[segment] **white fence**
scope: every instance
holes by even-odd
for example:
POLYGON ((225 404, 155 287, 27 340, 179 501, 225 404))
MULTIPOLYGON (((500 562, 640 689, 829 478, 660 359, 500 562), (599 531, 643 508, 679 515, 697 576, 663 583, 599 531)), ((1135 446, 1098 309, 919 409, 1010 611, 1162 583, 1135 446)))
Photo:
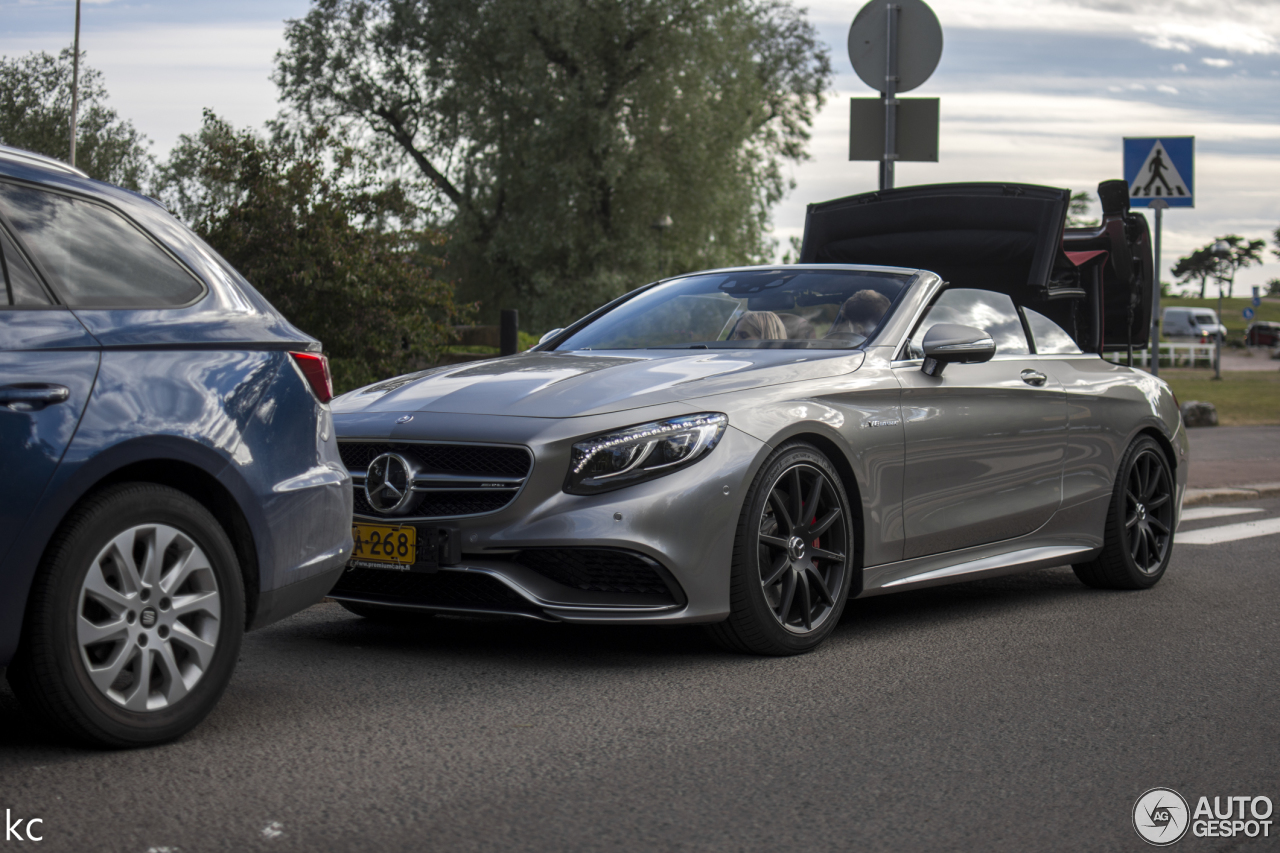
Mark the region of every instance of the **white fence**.
MULTIPOLYGON (((1201 362, 1212 366, 1215 344, 1162 342, 1159 344, 1160 364, 1168 366, 1177 366, 1181 364, 1187 366, 1195 366, 1201 362)), ((1150 360, 1150 350, 1134 350, 1134 365, 1148 366, 1150 360)))

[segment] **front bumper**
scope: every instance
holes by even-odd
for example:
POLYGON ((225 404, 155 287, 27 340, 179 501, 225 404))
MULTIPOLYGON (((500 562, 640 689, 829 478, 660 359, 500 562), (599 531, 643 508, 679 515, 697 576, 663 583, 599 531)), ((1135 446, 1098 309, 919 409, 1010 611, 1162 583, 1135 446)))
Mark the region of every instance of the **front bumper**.
POLYGON ((693 411, 681 406, 564 420, 432 414, 429 429, 378 431, 367 416, 335 419, 339 438, 382 438, 395 441, 479 441, 521 444, 534 452, 534 466, 522 491, 508 507, 487 515, 422 522, 423 527, 446 525, 455 529, 461 545, 460 561, 432 573, 357 568, 339 580, 329 595, 337 599, 440 612, 502 613, 567 622, 693 623, 722 620, 729 612, 729 576, 733 537, 750 478, 767 446, 730 426, 716 449, 699 462, 665 477, 595 496, 568 495, 562 489, 572 443, 585 435, 693 411), (520 554, 580 549, 621 551, 653 564, 667 583, 669 595, 576 587, 527 565, 520 554))

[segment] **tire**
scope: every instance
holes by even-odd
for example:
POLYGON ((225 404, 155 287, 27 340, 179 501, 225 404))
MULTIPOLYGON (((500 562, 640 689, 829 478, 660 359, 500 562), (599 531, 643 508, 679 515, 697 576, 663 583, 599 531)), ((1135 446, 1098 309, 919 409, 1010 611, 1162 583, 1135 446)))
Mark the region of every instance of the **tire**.
POLYGON ((20 644, 6 677, 24 705, 66 737, 81 744, 113 748, 142 747, 171 741, 190 731, 208 715, 224 692, 237 662, 245 621, 243 581, 232 544, 214 517, 192 497, 169 487, 143 483, 115 485, 91 497, 72 512, 57 531, 33 581, 20 644))
POLYGON ((431 612, 421 611, 414 611, 363 602, 355 602, 338 599, 338 603, 349 612, 372 621, 385 624, 424 621, 432 616, 431 612))
POLYGON ((827 457, 811 445, 797 441, 779 447, 762 467, 752 484, 737 526, 730 581, 731 615, 723 622, 707 626, 710 637, 725 649, 744 653, 778 656, 800 654, 816 648, 835 628, 847 601, 854 564, 855 526, 848 499, 838 473, 827 457))
POLYGON ((1103 550, 1093 561, 1072 566, 1075 574, 1086 585, 1102 589, 1146 589, 1155 585, 1166 571, 1173 549, 1173 519, 1176 488, 1168 460, 1159 444, 1151 436, 1138 436, 1127 450, 1118 469, 1106 523, 1103 550))

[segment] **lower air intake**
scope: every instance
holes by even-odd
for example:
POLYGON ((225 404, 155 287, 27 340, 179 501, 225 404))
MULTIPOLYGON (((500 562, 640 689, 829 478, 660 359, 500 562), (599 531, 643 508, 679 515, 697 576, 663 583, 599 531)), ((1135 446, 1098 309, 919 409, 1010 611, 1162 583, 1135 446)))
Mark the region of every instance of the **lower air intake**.
POLYGON ((401 604, 452 609, 468 609, 523 613, 537 611, 527 601, 512 591, 503 583, 487 575, 468 572, 442 571, 434 573, 407 572, 376 569, 354 569, 344 573, 329 594, 339 599, 348 596, 364 600, 375 600, 401 604))
POLYGON ((666 573, 656 561, 637 553, 618 549, 555 548, 523 550, 514 556, 514 561, 562 585, 581 590, 617 593, 660 595, 675 603, 681 603, 682 597, 673 583, 668 583, 666 573))

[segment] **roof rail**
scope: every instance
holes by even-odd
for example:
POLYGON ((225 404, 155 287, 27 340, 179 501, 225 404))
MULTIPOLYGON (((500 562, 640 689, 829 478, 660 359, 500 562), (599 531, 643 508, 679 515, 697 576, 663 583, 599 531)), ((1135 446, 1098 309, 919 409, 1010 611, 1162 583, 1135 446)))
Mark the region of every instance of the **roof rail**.
POLYGON ((27 162, 85 178, 89 177, 86 173, 66 163, 51 157, 1 144, 0 145, 0 157, 27 162))

